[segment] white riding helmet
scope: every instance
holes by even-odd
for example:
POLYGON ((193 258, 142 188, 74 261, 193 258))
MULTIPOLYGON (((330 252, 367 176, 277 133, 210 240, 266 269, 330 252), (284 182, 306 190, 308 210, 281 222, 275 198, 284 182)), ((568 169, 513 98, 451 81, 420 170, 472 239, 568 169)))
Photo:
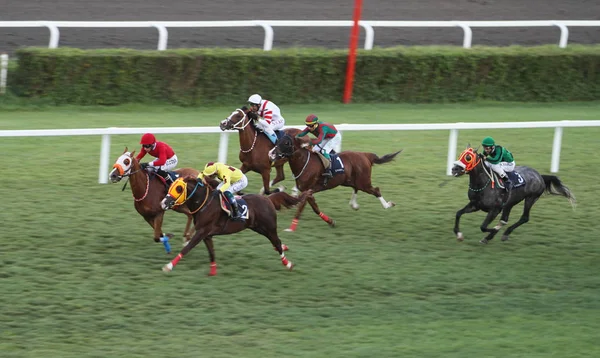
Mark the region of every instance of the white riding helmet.
POLYGON ((248 102, 252 104, 260 104, 262 97, 258 94, 253 94, 248 98, 248 102))

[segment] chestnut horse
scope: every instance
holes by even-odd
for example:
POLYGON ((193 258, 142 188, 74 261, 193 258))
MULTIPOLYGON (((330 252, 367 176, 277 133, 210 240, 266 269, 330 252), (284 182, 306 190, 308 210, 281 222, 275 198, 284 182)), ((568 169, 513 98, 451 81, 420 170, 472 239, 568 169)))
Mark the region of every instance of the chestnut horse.
MULTIPOLYGON (((133 196, 135 208, 154 230, 154 241, 163 243, 167 252, 170 253, 170 245, 168 241, 174 234, 162 232, 162 225, 164 213, 160 205, 161 200, 163 199, 167 189, 165 183, 156 175, 151 175, 147 171, 142 169, 139 162, 135 157, 135 151, 130 153, 126 147, 124 152, 116 161, 113 166, 113 170, 109 173, 109 179, 114 183, 118 182, 124 177, 129 177, 129 181, 133 196)), ((186 206, 178 206, 173 210, 185 214, 188 218, 184 233, 184 241, 189 240, 192 235, 191 226, 192 216, 189 210, 186 206)), ((181 175, 198 175, 198 171, 191 168, 183 168, 174 171, 181 175)))
MULTIPOLYGON (((354 188, 350 204, 353 209, 358 210, 359 206, 356 200, 358 190, 373 195, 379 199, 384 209, 394 207, 395 203, 386 201, 382 196, 378 187, 373 187, 371 183, 371 172, 373 164, 383 164, 392 161, 402 150, 379 157, 373 153, 350 151, 342 151, 337 158, 343 163, 344 172, 333 176, 329 179, 324 179, 322 175, 324 168, 322 163, 317 154, 307 148, 308 144, 297 138, 285 134, 269 154, 271 159, 289 158, 289 163, 297 185, 300 191, 311 190, 317 192, 331 189, 341 185, 354 188)), ((335 221, 320 211, 313 196, 307 196, 308 202, 315 213, 331 226, 335 226, 335 221)), ((296 214, 288 231, 295 231, 302 211, 306 204, 304 200, 298 207, 296 214)))
POLYGON ((172 271, 182 257, 189 253, 200 241, 204 241, 209 253, 209 257, 211 262, 209 275, 214 276, 217 272, 212 236, 232 234, 248 228, 268 238, 280 256, 282 264, 290 271, 293 267, 292 262, 287 259, 284 253, 287 249, 281 242, 277 232, 277 211, 283 207, 289 208, 296 205, 311 195, 310 191, 303 193, 298 199, 284 192, 273 193, 266 197, 258 194, 248 194, 241 197, 247 203, 240 210, 246 221, 234 221, 222 208, 222 200, 220 191, 216 191, 203 180, 199 179, 195 176, 179 177, 171 186, 167 195, 161 202, 162 209, 168 210, 175 205, 181 205, 185 204, 194 216, 194 221, 196 232, 189 242, 173 260, 163 266, 163 271, 168 272, 172 271))
MULTIPOLYGON (((256 113, 252 112, 245 106, 234 111, 220 123, 220 129, 224 131, 233 129, 238 130, 239 134, 240 149, 239 158, 242 164, 240 170, 244 173, 249 171, 253 171, 261 175, 263 182, 263 187, 260 193, 270 194, 270 187, 275 184, 285 179, 283 166, 287 161, 287 159, 283 159, 272 162, 269 158, 268 153, 274 146, 270 139, 255 127, 254 121, 257 117, 256 113), (270 182, 270 174, 272 165, 276 170, 276 177, 270 182)), ((301 131, 291 127, 283 130, 285 134, 295 135, 301 131)), ((298 192, 295 186, 291 192, 298 192)), ((283 190, 283 187, 273 190, 276 191, 283 190)))

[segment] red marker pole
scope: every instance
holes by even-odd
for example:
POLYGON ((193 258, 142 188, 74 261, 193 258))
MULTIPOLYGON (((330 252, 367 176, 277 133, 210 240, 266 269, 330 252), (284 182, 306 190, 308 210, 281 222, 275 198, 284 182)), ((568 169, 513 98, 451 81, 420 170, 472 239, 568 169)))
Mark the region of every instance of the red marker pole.
POLYGON ((344 103, 350 103, 352 95, 356 58, 356 51, 358 43, 359 33, 359 23, 361 15, 362 5, 362 0, 355 0, 354 10, 353 15, 353 26, 351 32, 347 67, 346 78, 343 100, 344 103))

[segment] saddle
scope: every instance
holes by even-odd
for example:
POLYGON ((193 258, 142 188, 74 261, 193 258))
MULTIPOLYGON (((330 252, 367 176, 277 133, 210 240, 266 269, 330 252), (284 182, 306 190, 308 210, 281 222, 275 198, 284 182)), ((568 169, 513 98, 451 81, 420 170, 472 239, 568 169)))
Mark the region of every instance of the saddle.
MULTIPOLYGON (((526 184, 525 179, 518 172, 514 171, 510 172, 505 172, 512 183, 512 188, 517 188, 522 186, 526 184)), ((497 185, 498 187, 502 189, 506 189, 506 187, 504 181, 500 178, 498 174, 492 170, 493 180, 497 185)))
MULTIPOLYGON (((241 217, 246 220, 249 218, 249 212, 247 202, 240 196, 235 195, 235 197, 239 212, 241 217)), ((231 205, 229 202, 223 195, 219 195, 221 208, 230 218, 232 215, 231 205)))
POLYGON ((332 151, 330 155, 331 160, 328 160, 324 155, 319 152, 316 153, 321 161, 324 169, 329 167, 331 161, 331 165, 332 173, 334 176, 338 174, 342 174, 345 172, 344 165, 341 159, 338 154, 332 151))

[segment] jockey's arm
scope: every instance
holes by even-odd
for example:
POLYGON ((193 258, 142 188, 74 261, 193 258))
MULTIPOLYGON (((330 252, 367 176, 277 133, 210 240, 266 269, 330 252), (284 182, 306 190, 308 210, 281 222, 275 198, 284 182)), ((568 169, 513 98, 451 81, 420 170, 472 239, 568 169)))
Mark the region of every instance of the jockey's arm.
POLYGON ((158 157, 154 161, 150 162, 151 165, 157 167, 159 167, 165 164, 167 160, 167 154, 165 149, 164 148, 160 148, 158 157))
POLYGON ((307 127, 305 127, 302 131, 295 136, 297 138, 303 137, 304 136, 308 134, 309 132, 309 128, 307 127))
POLYGON ((325 138, 325 134, 326 134, 322 127, 321 129, 320 127, 319 135, 315 139, 311 140, 311 145, 315 146, 320 144, 325 138))
POLYGON ((231 174, 229 173, 225 173, 223 176, 222 180, 222 184, 220 188, 220 191, 223 193, 230 187, 231 183, 231 174))

